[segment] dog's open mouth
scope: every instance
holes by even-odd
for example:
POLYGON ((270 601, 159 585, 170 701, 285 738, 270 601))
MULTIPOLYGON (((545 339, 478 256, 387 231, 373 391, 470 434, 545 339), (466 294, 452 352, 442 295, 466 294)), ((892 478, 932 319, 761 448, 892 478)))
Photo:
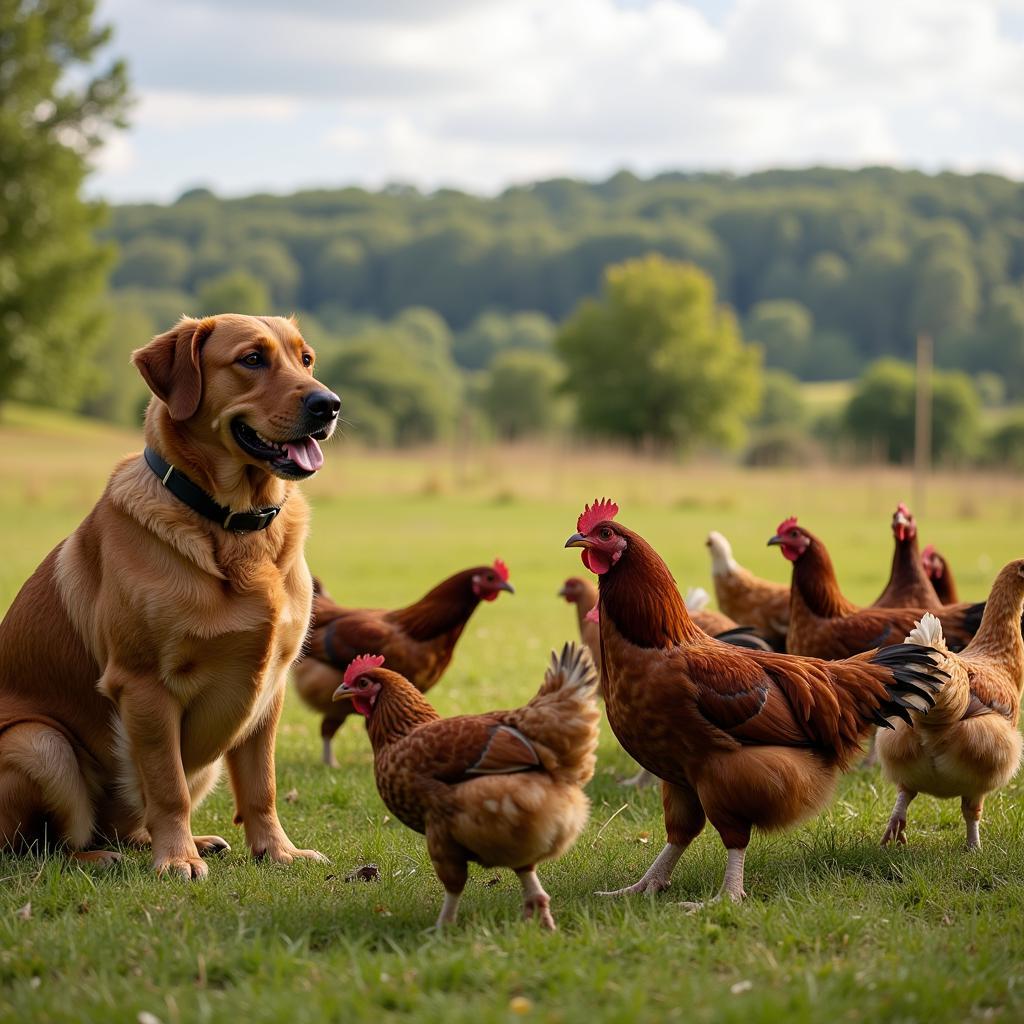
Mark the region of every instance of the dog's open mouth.
POLYGON ((321 468, 324 462, 324 457, 318 441, 327 439, 331 430, 327 427, 297 438, 284 441, 274 441, 264 436, 240 418, 232 421, 231 426, 232 434, 237 444, 250 456, 268 462, 272 471, 285 477, 302 477, 311 475, 321 468))

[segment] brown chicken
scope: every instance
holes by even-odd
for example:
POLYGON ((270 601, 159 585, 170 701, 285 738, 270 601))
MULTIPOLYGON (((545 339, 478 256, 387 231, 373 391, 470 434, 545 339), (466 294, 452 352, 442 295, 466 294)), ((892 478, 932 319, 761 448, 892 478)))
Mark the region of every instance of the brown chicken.
POLYGON ((751 627, 777 650, 785 650, 790 610, 790 586, 758 578, 735 561, 729 541, 720 533, 713 531, 708 536, 706 544, 711 555, 713 583, 719 608, 738 623, 751 627))
POLYGON ((422 693, 432 688, 446 671, 465 626, 481 601, 494 601, 501 592, 514 593, 506 564, 497 558, 493 565, 467 569, 448 577, 411 606, 392 611, 346 608, 336 605, 318 580, 314 580, 313 614, 305 654, 293 667, 296 689, 305 703, 322 714, 323 763, 336 767, 331 740, 352 710, 351 706, 331 701, 348 663, 363 651, 386 656, 389 666, 407 677, 422 693))
POLYGON ((584 564, 599 577, 599 601, 606 709, 610 726, 625 749, 661 780, 668 843, 642 878, 619 893, 665 889, 681 853, 711 820, 729 854, 721 895, 742 899, 744 854, 753 828, 784 828, 820 810, 828 802, 838 775, 859 752, 861 739, 874 724, 886 725, 888 716, 908 717, 907 706, 928 707, 943 678, 924 649, 905 644, 837 663, 735 648, 707 636, 693 624, 664 560, 637 534, 614 522, 618 507, 605 499, 584 510, 566 547, 581 547, 584 564))
POLYGON ((941 608, 943 604, 923 566, 918 544, 917 526, 913 515, 904 503, 899 503, 892 519, 892 529, 894 540, 894 550, 889 580, 883 592, 872 606, 878 608, 895 608, 920 607, 935 611, 941 608))
MULTIPOLYGON (((823 543, 792 518, 783 522, 768 543, 779 546, 784 556, 793 563, 790 622, 787 637, 787 651, 793 654, 830 659, 846 658, 882 645, 895 643, 905 636, 927 609, 920 607, 894 608, 861 608, 846 599, 840 590, 831 559, 823 543)), ((948 643, 958 649, 966 645, 979 626, 984 603, 946 606, 937 611, 948 643)))
POLYGON ((599 677, 601 672, 599 624, 596 609, 598 594, 596 586, 580 577, 569 577, 557 594, 567 602, 575 606, 580 637, 590 652, 599 677))
POLYGON ((441 719, 413 685, 401 675, 381 667, 385 659, 367 656, 353 660, 335 697, 351 699, 355 710, 366 716, 378 789, 385 804, 405 825, 426 836, 428 852, 446 893, 437 926, 454 922, 470 861, 514 870, 523 886, 523 917, 537 915, 543 927, 555 930, 549 899, 536 874, 536 864, 559 856, 574 843, 589 817, 589 802, 581 788, 593 777, 600 716, 596 704, 597 675, 587 649, 568 643, 559 655, 554 653, 537 696, 520 709, 441 719))
POLYGON ((930 712, 923 717, 912 711, 914 729, 900 721, 893 732, 878 736, 877 746, 884 773, 898 788, 897 800, 882 841, 906 842, 907 807, 920 791, 943 798, 960 797, 969 850, 980 848, 979 827, 985 795, 1005 785, 1018 771, 1023 743, 1018 727, 1020 697, 1024 686, 1024 644, 1019 627, 1024 606, 1024 559, 1010 562, 998 575, 988 599, 980 628, 968 646, 958 654, 947 652, 940 621, 929 613, 910 633, 906 641, 937 649, 936 664, 950 675, 930 712))
POLYGON ((944 604, 953 604, 959 602, 958 589, 951 569, 947 560, 931 545, 927 545, 922 553, 922 565, 940 600, 944 604))

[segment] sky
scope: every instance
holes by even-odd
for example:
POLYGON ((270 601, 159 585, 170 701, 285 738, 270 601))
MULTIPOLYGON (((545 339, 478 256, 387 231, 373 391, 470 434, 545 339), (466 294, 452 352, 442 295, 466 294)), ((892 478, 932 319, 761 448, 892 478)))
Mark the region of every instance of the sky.
POLYGON ((228 196, 355 184, 375 188, 398 181, 428 190, 448 186, 491 195, 512 184, 559 176, 602 179, 624 168, 644 176, 667 170, 725 170, 739 173, 776 166, 893 164, 929 170, 989 170, 1024 179, 1024 0, 159 0, 99 0, 98 19, 115 29, 110 53, 126 57, 136 97, 129 130, 112 138, 100 155, 89 191, 115 201, 172 200, 187 188, 203 186, 228 196))

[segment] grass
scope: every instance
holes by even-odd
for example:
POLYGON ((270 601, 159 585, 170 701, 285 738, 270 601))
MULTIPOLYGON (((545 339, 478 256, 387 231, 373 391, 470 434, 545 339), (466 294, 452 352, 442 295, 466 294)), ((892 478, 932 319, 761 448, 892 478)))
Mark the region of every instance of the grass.
MULTIPOLYGON (((556 1021, 830 1021, 1020 1019, 1024 1014, 1024 816, 1020 781, 988 801, 980 855, 966 854, 957 804, 921 797, 911 808, 911 847, 885 851, 877 846, 893 795, 875 771, 850 774, 827 813, 788 834, 755 837, 747 861, 748 901, 686 916, 672 901, 709 895, 719 886, 725 854, 710 828, 679 863, 669 895, 608 903, 591 893, 635 881, 663 842, 659 797, 617 785, 631 765, 605 730, 594 783, 592 823, 572 852, 541 870, 561 931, 551 937, 518 920, 518 883, 507 873, 473 870, 457 929, 440 937, 430 931, 442 895, 420 838, 390 819, 376 794, 364 730, 350 722, 335 742, 341 767, 332 772, 319 765, 318 722, 290 693, 277 751, 281 817, 293 839, 329 854, 333 864, 284 867, 250 862, 224 786, 195 814, 194 831, 221 833, 234 845, 202 884, 157 880, 140 852, 109 873, 72 867, 65 860, 0 858, 0 1018, 25 1021, 164 1021, 276 1020, 556 1021), (346 883, 351 868, 372 861, 382 868, 378 883, 346 883)), ((910 488, 898 471, 741 471, 715 466, 669 466, 602 451, 516 449, 376 455, 350 450, 343 442, 332 447, 324 474, 306 488, 316 509, 308 559, 338 597, 377 606, 405 602, 454 569, 501 555, 509 562, 518 594, 479 609, 433 699, 443 715, 522 703, 538 686, 548 650, 574 633, 574 615, 553 596, 563 578, 580 570, 577 554, 561 550, 584 500, 608 492, 620 502, 622 521, 644 533, 667 557, 682 585, 710 585, 703 536, 712 527, 730 535, 739 559, 765 575, 784 579, 782 558, 764 545, 780 518, 795 512, 828 541, 848 595, 867 602, 880 590, 888 570, 888 513, 910 488)), ((135 435, 13 409, 0 427, 0 500, 8 522, 0 571, 0 608, 5 608, 40 560, 88 512, 116 458, 139 445, 135 435)), ((982 596, 998 565, 1017 555, 1024 486, 1013 479, 962 475, 933 481, 922 530, 953 562, 965 596, 982 596)))

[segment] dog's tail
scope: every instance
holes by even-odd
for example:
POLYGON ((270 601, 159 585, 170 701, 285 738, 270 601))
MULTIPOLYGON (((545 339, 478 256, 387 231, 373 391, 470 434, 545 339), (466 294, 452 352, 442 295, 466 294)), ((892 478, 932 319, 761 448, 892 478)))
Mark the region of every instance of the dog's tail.
MULTIPOLYGON (((0 733, 0 782, 8 782, 12 774, 20 774, 33 784, 42 796, 42 812, 54 822, 58 835, 54 837, 74 849, 82 849, 88 845, 93 835, 95 822, 93 803, 74 750, 66 736, 57 729, 41 722, 29 721, 16 723, 0 733)), ((21 821, 7 821, 11 815, 20 816, 19 801, 15 799, 10 806, 0 808, 0 842, 13 842, 21 821)))

